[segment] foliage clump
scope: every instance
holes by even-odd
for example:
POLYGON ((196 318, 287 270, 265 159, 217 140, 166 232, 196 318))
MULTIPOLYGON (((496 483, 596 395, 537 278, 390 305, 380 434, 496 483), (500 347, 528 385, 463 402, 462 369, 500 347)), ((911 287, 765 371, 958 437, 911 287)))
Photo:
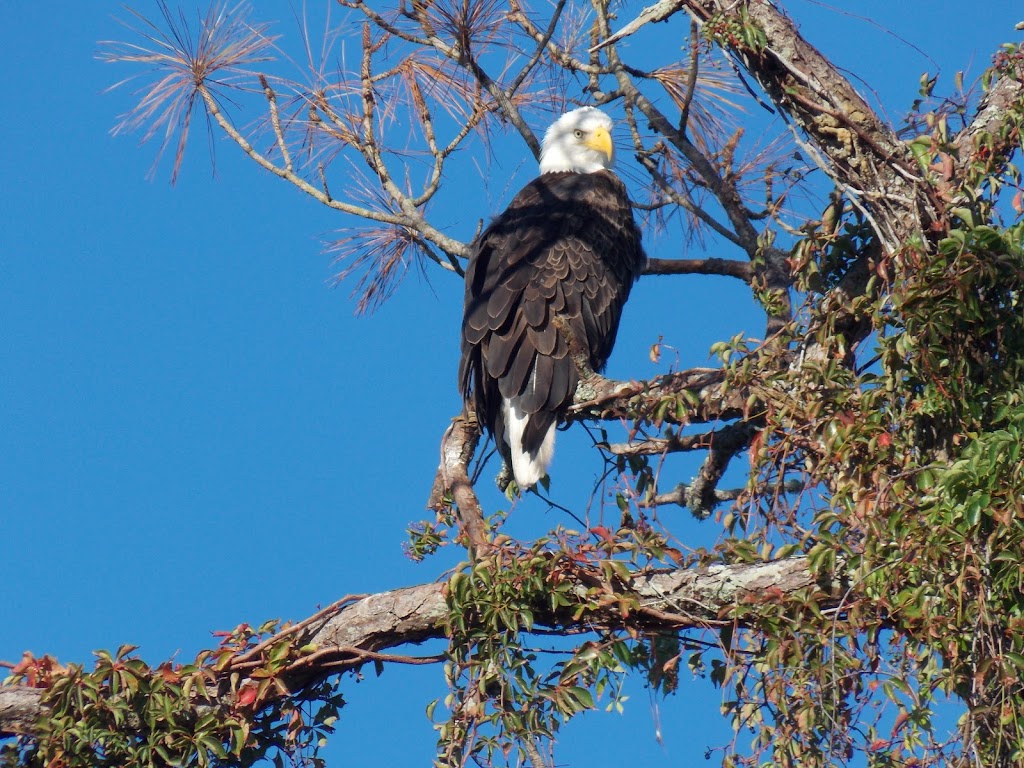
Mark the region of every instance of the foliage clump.
POLYGON ((43 712, 33 736, 4 746, 0 760, 5 766, 61 768, 208 766, 249 766, 268 760, 279 768, 299 760, 312 767, 325 765, 318 755, 345 701, 332 683, 314 682, 292 687, 316 648, 304 647, 299 626, 269 621, 256 630, 244 624, 230 632, 223 632, 219 648, 203 651, 190 664, 163 663, 154 668, 133 654, 134 646, 123 646, 114 654, 99 650, 94 670, 86 671, 81 665, 60 666, 50 657, 35 658, 28 654, 14 670, 11 681, 43 688, 43 712))

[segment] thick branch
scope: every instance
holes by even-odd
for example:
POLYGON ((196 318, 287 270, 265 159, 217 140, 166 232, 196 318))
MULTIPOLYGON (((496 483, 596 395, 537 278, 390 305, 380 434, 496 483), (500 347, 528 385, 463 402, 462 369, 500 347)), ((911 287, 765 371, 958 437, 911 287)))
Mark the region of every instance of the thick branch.
POLYGON ((953 139, 953 144, 957 150, 960 174, 964 173, 965 167, 974 156, 977 149, 975 141, 980 135, 987 134, 994 137, 989 149, 997 154, 1000 160, 1005 161, 1018 145, 1017 141, 999 141, 999 127, 1005 120, 1007 111, 1024 100, 1024 83, 1009 76, 1003 76, 996 81, 985 94, 980 103, 974 120, 953 139))
MULTIPOLYGON (((816 586, 816 580, 808 570, 806 558, 801 557, 766 563, 708 567, 704 569, 656 572, 639 576, 627 587, 610 587, 621 593, 639 598, 641 609, 638 617, 648 627, 661 625, 663 629, 698 628, 721 622, 723 612, 740 602, 759 599, 768 593, 782 595, 816 586)), ((317 654, 350 655, 356 664, 376 657, 380 650, 445 636, 440 624, 447 611, 443 583, 430 583, 371 595, 347 604, 332 616, 313 626, 308 642, 318 647, 317 654)), ((0 736, 31 734, 40 715, 42 690, 19 686, 0 686, 0 736)), ((537 623, 570 631, 577 627, 565 626, 562 617, 537 615, 537 623)), ((822 605, 825 609, 838 601, 840 589, 828 587, 822 605)), ((337 670, 336 664, 323 669, 309 668, 309 679, 318 679, 337 670)))
POLYGON ((733 457, 749 445, 759 430, 759 425, 749 421, 725 426, 716 432, 707 456, 694 480, 690 485, 687 493, 686 504, 696 517, 704 519, 710 515, 717 502, 716 494, 717 486, 733 457))
POLYGON ((469 464, 473 457, 480 436, 478 424, 474 416, 463 414, 455 418, 443 437, 441 445, 441 461, 438 468, 427 505, 429 509, 440 511, 449 505, 445 497, 450 494, 462 529, 467 538, 471 556, 478 557, 489 549, 487 529, 482 509, 473 487, 473 483, 469 475, 469 464))
POLYGON ((0 737, 32 732, 40 711, 41 690, 22 686, 0 686, 0 737))

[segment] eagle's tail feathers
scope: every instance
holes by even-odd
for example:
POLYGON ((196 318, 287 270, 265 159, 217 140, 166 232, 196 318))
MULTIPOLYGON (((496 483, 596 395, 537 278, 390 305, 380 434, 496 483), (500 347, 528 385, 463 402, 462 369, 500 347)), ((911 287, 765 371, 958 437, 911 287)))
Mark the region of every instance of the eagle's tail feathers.
POLYGON ((524 435, 532 418, 536 417, 520 409, 517 398, 507 399, 503 400, 506 441, 510 450, 513 474, 518 485, 524 490, 533 487, 545 476, 553 455, 557 420, 552 420, 538 447, 532 451, 524 448, 524 435))

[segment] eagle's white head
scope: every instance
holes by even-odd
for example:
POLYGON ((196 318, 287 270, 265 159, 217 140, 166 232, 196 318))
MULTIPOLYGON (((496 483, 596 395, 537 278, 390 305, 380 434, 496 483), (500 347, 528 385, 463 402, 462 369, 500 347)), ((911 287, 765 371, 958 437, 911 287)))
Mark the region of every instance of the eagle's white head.
POLYGON ((540 163, 540 173, 566 171, 588 173, 611 168, 613 161, 614 151, 611 137, 612 121, 605 113, 593 107, 582 107, 562 115, 546 132, 542 144, 540 163))

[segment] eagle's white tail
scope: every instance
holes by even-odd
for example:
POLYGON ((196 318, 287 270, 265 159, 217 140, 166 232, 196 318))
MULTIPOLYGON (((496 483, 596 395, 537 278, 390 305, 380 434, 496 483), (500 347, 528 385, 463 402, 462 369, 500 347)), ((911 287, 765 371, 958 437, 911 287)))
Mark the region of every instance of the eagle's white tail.
POLYGON ((513 398, 503 400, 506 440, 509 446, 512 460, 512 470, 517 483, 524 490, 532 487, 547 474, 547 469, 553 456, 556 429, 557 423, 552 423, 548 429, 538 450, 534 454, 523 450, 523 435, 531 415, 521 410, 513 398))

